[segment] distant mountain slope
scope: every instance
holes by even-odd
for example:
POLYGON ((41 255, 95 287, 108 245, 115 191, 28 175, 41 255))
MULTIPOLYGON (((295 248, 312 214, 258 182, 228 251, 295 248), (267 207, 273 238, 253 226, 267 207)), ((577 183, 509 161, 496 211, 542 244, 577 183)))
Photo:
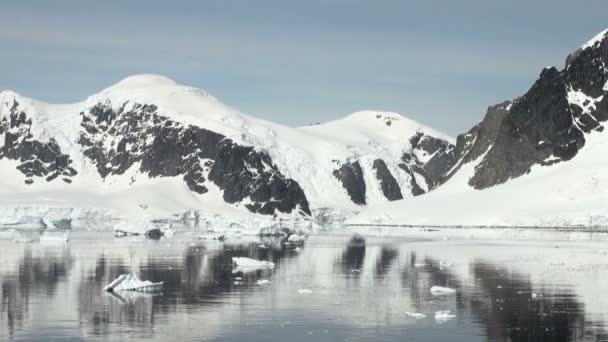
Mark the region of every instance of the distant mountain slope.
POLYGON ((80 103, 68 105, 53 105, 30 99, 10 91, 0 92, 0 170, 3 175, 0 197, 5 206, 46 205, 65 207, 98 206, 119 212, 126 217, 144 206, 153 217, 162 217, 168 214, 194 211, 209 215, 234 214, 234 210, 267 215, 311 215, 311 209, 327 208, 352 211, 368 203, 379 203, 425 193, 436 178, 433 171, 439 159, 453 150, 452 139, 394 113, 368 112, 355 113, 341 120, 310 127, 292 128, 253 118, 224 105, 202 90, 180 85, 162 76, 138 75, 127 78, 80 103), (38 200, 44 192, 46 201, 38 200), (138 198, 137 193, 149 194, 138 198))
POLYGON ((512 224, 551 225, 555 224, 608 225, 608 160, 606 152, 608 145, 608 133, 604 132, 608 114, 608 30, 602 32, 571 54, 562 70, 552 67, 543 69, 539 78, 528 92, 519 98, 490 107, 483 121, 458 138, 449 168, 445 170, 438 189, 425 196, 392 204, 368 209, 352 220, 353 224, 374 222, 412 224, 512 224))

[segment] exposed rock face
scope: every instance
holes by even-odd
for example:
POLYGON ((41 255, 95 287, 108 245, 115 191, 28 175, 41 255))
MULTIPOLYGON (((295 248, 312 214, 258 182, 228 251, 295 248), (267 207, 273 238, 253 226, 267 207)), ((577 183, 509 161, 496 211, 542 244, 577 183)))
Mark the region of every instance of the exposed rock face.
POLYGON ((5 115, 0 122, 0 159, 5 158, 21 162, 16 168, 27 177, 25 183, 29 185, 35 182, 36 177, 44 178, 49 182, 54 180, 60 178, 67 183, 71 183, 73 178, 77 173, 75 169, 71 166, 72 161, 67 154, 62 153, 61 149, 54 139, 50 138, 47 142, 42 142, 35 139, 31 132, 32 121, 19 107, 19 103, 15 100, 13 100, 8 118, 5 115))
POLYGON ((440 181, 446 170, 450 169, 454 164, 455 159, 454 150, 455 146, 444 140, 419 133, 411 138, 410 142, 415 153, 415 157, 419 161, 418 165, 420 169, 419 173, 424 177, 427 183, 429 190, 431 190, 441 183, 440 181), (422 152, 423 156, 431 156, 427 161, 420 161, 420 152, 422 152))
POLYGON ((480 157, 487 152, 489 148, 493 146, 498 135, 500 127, 512 103, 510 100, 488 108, 487 113, 482 122, 475 126, 466 133, 458 136, 455 148, 451 156, 452 159, 446 165, 445 174, 438 180, 438 186, 448 179, 458 171, 462 165, 473 161, 480 157))
POLYGON ((358 161, 353 162, 349 162, 342 164, 340 168, 333 171, 333 175, 341 182, 354 204, 365 205, 366 203, 366 186, 363 175, 363 171, 358 161))
POLYGON ((373 168, 376 172, 376 176, 379 181, 384 195, 388 200, 392 201, 396 200, 403 199, 403 197, 400 186, 394 177, 391 173, 386 164, 382 159, 376 159, 373 164, 373 168))
POLYGON ((78 142, 85 147, 84 154, 94 162, 101 176, 122 175, 138 162, 140 172, 152 177, 169 177, 182 176, 189 189, 202 195, 209 191, 206 185, 207 177, 223 191, 224 200, 229 203, 236 203, 248 199, 250 203, 245 206, 251 211, 263 214, 274 214, 275 210, 286 213, 299 209, 303 213, 310 215, 309 205, 304 193, 296 181, 284 177, 273 164, 271 159, 267 154, 255 151, 252 147, 241 146, 220 134, 194 126, 182 124, 157 114, 157 106, 136 104, 127 109, 127 102, 115 111, 110 104, 99 103, 86 112, 81 113, 83 130, 78 142))
POLYGON ((608 119, 608 38, 605 36, 590 46, 576 51, 567 58, 565 68, 560 71, 553 67, 544 69, 531 89, 522 97, 490 107, 483 121, 474 127, 469 132, 458 137, 453 156, 452 166, 445 170, 445 175, 440 179, 439 184, 448 180, 462 165, 483 157, 468 184, 476 189, 482 189, 506 182, 510 179, 524 175, 535 165, 548 165, 572 159, 585 144, 585 134, 595 130, 604 130, 602 123, 608 119))
POLYGON ((104 178, 109 175, 122 175, 136 163, 140 163, 140 171, 152 177, 171 177, 183 175, 184 180, 190 189, 200 194, 205 194, 208 190, 204 185, 205 179, 204 175, 209 172, 209 162, 205 167, 205 162, 214 158, 217 153, 217 146, 224 137, 216 133, 193 126, 185 126, 156 114, 157 107, 153 105, 135 105, 125 112, 125 105, 115 112, 110 105, 97 104, 86 113, 81 113, 83 130, 80 136, 79 143, 85 147, 83 154, 94 162, 100 175, 104 178))
POLYGON ((418 183, 416 178, 416 174, 421 175, 424 179, 424 169, 422 168, 423 164, 418 160, 414 154, 405 153, 402 157, 402 162, 397 165, 410 176, 410 182, 411 192, 413 196, 417 196, 425 193, 426 192, 418 183))
POLYGON ((469 183, 474 188, 481 189, 505 182, 510 179, 518 177, 530 171, 534 164, 547 165, 572 159, 585 144, 585 134, 595 129, 604 129, 600 124, 608 119, 608 99, 606 86, 608 79, 608 39, 604 39, 592 47, 585 49, 569 60, 568 66, 562 71, 552 68, 544 69, 534 86, 523 96, 515 100, 499 127, 495 142, 479 165, 469 183))
POLYGON ((298 208, 303 212, 309 215, 311 214, 306 196, 296 181, 283 177, 267 154, 255 151, 252 147, 239 146, 227 138, 218 145, 218 152, 214 159, 213 165, 209 174, 209 179, 224 190, 224 200, 229 203, 239 202, 248 197, 252 203, 245 205, 250 211, 265 214, 272 214, 277 210, 281 212, 289 212, 298 208))

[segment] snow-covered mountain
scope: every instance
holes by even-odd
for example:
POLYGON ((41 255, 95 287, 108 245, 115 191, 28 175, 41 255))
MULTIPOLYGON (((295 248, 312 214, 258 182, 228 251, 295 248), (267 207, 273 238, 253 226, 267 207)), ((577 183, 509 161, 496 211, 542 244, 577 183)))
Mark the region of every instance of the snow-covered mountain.
POLYGON ((5 90, 0 97, 0 225, 45 218, 194 218, 219 216, 237 218, 297 216, 323 218, 329 214, 350 215, 361 211, 350 223, 448 224, 608 224, 608 158, 604 152, 608 139, 603 127, 608 117, 608 30, 601 33, 568 56, 564 69, 545 68, 531 89, 521 97, 490 107, 483 121, 455 140, 395 113, 363 111, 326 123, 294 128, 251 117, 225 105, 201 89, 179 85, 163 76, 134 75, 76 104, 51 105, 5 90))
POLYGON ((530 90, 521 97, 490 107, 483 121, 457 139, 449 169, 445 170, 438 189, 415 200, 405 200, 397 203, 370 208, 351 220, 350 223, 374 223, 465 225, 608 225, 608 134, 604 131, 608 116, 608 29, 596 36, 567 57, 565 67, 560 70, 554 67, 545 68, 530 90))
POLYGON ((53 105, 30 99, 10 91, 0 93, 0 209, 1 216, 9 223, 27 216, 36 217, 58 212, 58 216, 131 218, 143 216, 150 219, 173 217, 186 213, 195 216, 246 216, 252 214, 309 216, 314 211, 337 210, 351 212, 366 204, 380 203, 421 194, 434 187, 454 150, 453 139, 394 113, 358 112, 336 121, 300 128, 292 128, 253 118, 223 104, 202 90, 180 85, 162 76, 138 75, 127 78, 79 103, 67 105, 53 105))

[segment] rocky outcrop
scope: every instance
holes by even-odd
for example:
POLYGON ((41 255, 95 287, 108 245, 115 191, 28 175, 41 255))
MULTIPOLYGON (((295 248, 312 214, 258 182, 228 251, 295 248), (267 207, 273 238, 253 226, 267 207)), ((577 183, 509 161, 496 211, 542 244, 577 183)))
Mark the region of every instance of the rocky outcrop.
POLYGON ((353 203, 360 205, 366 205, 366 184, 363 175, 363 171, 358 161, 354 162, 348 162, 341 165, 339 169, 333 171, 333 175, 342 183, 342 185, 347 192, 353 203))
POLYGON ((67 183, 71 183, 73 177, 77 174, 76 170, 72 167, 72 161, 68 155, 63 153, 56 141, 52 137, 45 142, 36 139, 31 132, 32 125, 32 121, 25 112, 20 109, 20 103, 15 99, 10 106, 10 112, 0 120, 0 160, 5 158, 18 161, 17 169, 26 176, 25 184, 31 185, 40 178, 49 182, 60 179, 67 183))
POLYGON ((291 212, 297 208, 307 215, 311 214, 308 202, 304 193, 297 182, 283 177, 267 154, 255 151, 252 147, 239 146, 227 138, 220 143, 208 178, 223 190, 223 197, 226 202, 231 203, 240 202, 247 198, 252 202, 245 206, 251 211, 266 214, 274 214, 276 210, 280 212, 291 212))
POLYGON ((381 186, 382 191, 385 197, 390 201, 398 200, 403 199, 403 197, 400 186, 394 177, 391 173, 386 164, 382 159, 376 159, 373 163, 373 168, 376 172, 376 176, 381 186))
POLYGON ((156 106, 137 104, 130 106, 126 103, 115 110, 113 105, 98 103, 87 112, 81 112, 83 130, 78 142, 84 147, 84 155, 92 160, 101 176, 121 175, 135 165, 139 164, 139 171, 151 177, 170 177, 181 176, 189 189, 199 194, 208 193, 207 182, 208 178, 222 190, 224 200, 229 203, 250 202, 245 205, 250 211, 263 214, 272 214, 276 211, 286 213, 299 210, 304 214, 310 215, 309 205, 304 193, 296 181, 284 177, 273 164, 269 156, 250 147, 241 146, 222 135, 193 125, 185 125, 158 114, 156 106))
POLYGON ((416 175, 417 174, 424 178, 424 171, 422 167, 422 163, 413 154, 405 153, 402 157, 402 162, 397 165, 401 168, 405 173, 409 175, 411 192, 413 196, 418 196, 424 194, 426 191, 419 185, 417 180, 416 175))
POLYGON ((499 125, 494 143, 477 167, 469 183, 475 189, 483 189, 520 176, 529 172, 533 165, 548 165, 572 159, 585 144, 585 135, 593 130, 603 130, 601 123, 608 119, 608 99, 606 85, 608 81, 608 39, 604 38, 591 47, 582 50, 568 60, 568 65, 560 72, 554 67, 544 69, 539 78, 527 93, 513 102, 499 125))
POLYGON ((455 163, 455 157, 454 150, 455 146, 445 140, 419 133, 409 139, 414 152, 412 158, 416 158, 418 161, 414 170, 423 176, 426 180, 428 189, 431 190, 440 184, 440 182, 446 171, 450 169, 455 163), (420 160, 422 156, 425 160, 420 160))

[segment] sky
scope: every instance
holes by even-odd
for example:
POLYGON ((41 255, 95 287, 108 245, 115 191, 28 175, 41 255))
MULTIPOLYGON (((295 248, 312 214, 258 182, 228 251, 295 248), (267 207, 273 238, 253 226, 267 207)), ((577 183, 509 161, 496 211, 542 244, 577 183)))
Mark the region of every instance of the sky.
POLYGON ((397 0, 312 0, 300 1, 278 0, 200 0, 166 1, 146 0, 114 1, 63 0, 43 1, 20 0, 3 2, 0 13, 0 90, 10 89, 27 96, 53 103, 68 103, 80 101, 130 75, 145 73, 162 74, 179 83, 204 89, 228 105, 251 115, 293 126, 336 119, 358 110, 379 110, 396 112, 452 135, 464 132, 482 119, 488 106, 522 95, 529 89, 545 66, 554 65, 561 69, 568 54, 608 26, 608 2, 604 0, 573 1, 569 0, 518 0, 500 1, 474 0, 415 1, 397 0))

